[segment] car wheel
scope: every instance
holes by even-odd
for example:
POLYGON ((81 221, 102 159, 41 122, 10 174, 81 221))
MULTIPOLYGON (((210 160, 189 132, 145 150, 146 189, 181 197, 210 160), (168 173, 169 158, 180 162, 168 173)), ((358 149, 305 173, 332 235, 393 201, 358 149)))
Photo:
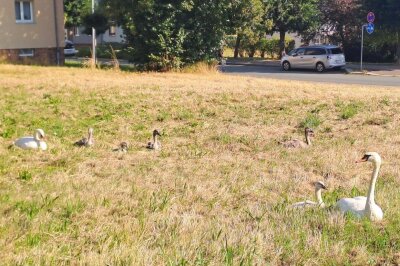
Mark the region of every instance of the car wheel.
POLYGON ((282 65, 282 69, 285 71, 289 71, 291 68, 290 63, 288 61, 284 61, 282 65))
POLYGON ((316 64, 316 71, 320 73, 321 73, 325 71, 325 67, 323 63, 320 62, 316 64))

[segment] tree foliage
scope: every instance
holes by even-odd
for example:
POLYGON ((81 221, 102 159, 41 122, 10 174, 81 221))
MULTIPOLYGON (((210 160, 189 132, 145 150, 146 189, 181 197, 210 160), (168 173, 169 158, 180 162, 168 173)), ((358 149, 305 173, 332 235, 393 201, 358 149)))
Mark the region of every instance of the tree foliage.
POLYGON ((104 34, 109 27, 108 19, 105 15, 100 12, 96 12, 94 13, 85 15, 82 19, 82 24, 85 28, 84 33, 90 35, 92 34, 92 28, 96 29, 96 35, 104 34))
POLYGON ((362 12, 362 8, 360 0, 321 0, 319 6, 321 12, 323 24, 323 31, 330 35, 331 40, 335 43, 342 43, 345 49, 348 45, 350 43, 354 41, 354 39, 360 35, 361 26, 363 22, 361 16, 362 12))
POLYGON ((298 32, 300 33, 311 28, 316 28, 319 23, 319 17, 318 0, 265 0, 266 8, 265 18, 273 25, 272 30, 280 32, 280 52, 284 51, 285 39, 285 34, 288 32, 298 32))
POLYGON ((228 21, 227 30, 228 34, 236 34, 236 43, 234 49, 234 57, 237 58, 238 56, 240 46, 245 47, 251 57, 253 56, 257 45, 265 34, 268 28, 263 17, 264 13, 264 8, 262 0, 231 0, 226 3, 228 4, 226 9, 228 21))
POLYGON ((126 37, 127 43, 133 47, 133 58, 137 61, 145 64, 153 69, 164 70, 181 67, 184 64, 215 57, 216 53, 220 49, 225 30, 224 11, 225 6, 223 1, 204 0, 188 0, 184 1, 170 0, 105 0, 103 3, 108 13, 120 23, 124 29, 126 37))
POLYGON ((400 0, 365 0, 365 9, 370 10, 374 12, 376 16, 375 27, 376 25, 376 32, 374 37, 374 42, 383 46, 394 46, 394 58, 400 65, 400 0))
POLYGON ((257 50, 264 54, 271 48, 265 40, 266 33, 280 32, 279 55, 285 48, 285 37, 287 32, 295 32, 303 36, 306 41, 321 33, 328 35, 331 42, 342 45, 348 55, 359 55, 361 26, 365 21, 366 11, 373 10, 376 15, 376 34, 367 37, 366 56, 372 55, 390 60, 396 58, 400 63, 400 0, 394 0, 105 0, 99 1, 100 7, 94 15, 90 15, 90 0, 64 0, 66 26, 75 26, 84 24, 96 27, 98 33, 104 32, 108 26, 101 12, 111 20, 122 26, 126 37, 126 45, 130 48, 132 60, 152 69, 161 70, 175 69, 194 62, 213 58, 219 55, 225 35, 235 35, 234 57, 244 51, 251 57, 257 50))
POLYGON ((396 0, 321 0, 319 7, 321 11, 323 24, 322 27, 323 31, 329 35, 331 42, 335 43, 339 43, 343 45, 346 55, 349 60, 360 60, 359 54, 361 43, 361 26, 367 23, 366 18, 368 11, 372 11, 376 14, 375 27, 375 32, 371 35, 366 35, 364 49, 365 60, 374 61, 387 61, 400 60, 400 41, 398 36, 400 35, 400 1, 396 0))
POLYGON ((90 9, 90 1, 88 0, 64 0, 64 5, 65 23, 65 27, 69 27, 78 26, 82 24, 82 19, 85 15, 89 13, 90 9))

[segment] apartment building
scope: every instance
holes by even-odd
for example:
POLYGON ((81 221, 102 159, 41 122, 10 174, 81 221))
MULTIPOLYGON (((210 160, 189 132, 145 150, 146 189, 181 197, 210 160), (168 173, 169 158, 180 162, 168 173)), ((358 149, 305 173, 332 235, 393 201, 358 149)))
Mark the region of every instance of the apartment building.
POLYGON ((64 19, 63 0, 0 0, 0 61, 14 63, 45 65, 62 65, 64 62, 64 55, 63 51, 64 43, 64 19))

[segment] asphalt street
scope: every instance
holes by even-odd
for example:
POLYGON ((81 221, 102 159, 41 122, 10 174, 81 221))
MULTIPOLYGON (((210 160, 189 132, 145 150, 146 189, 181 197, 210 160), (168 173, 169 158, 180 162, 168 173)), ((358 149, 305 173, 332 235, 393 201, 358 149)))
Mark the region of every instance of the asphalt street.
POLYGON ((328 83, 351 84, 393 86, 400 88, 400 77, 375 76, 356 74, 347 74, 339 70, 330 70, 323 73, 319 73, 309 70, 293 70, 286 72, 281 70, 281 68, 276 66, 239 65, 226 65, 221 67, 221 71, 226 74, 233 75, 253 76, 261 78, 268 78, 288 80, 306 81, 328 83))

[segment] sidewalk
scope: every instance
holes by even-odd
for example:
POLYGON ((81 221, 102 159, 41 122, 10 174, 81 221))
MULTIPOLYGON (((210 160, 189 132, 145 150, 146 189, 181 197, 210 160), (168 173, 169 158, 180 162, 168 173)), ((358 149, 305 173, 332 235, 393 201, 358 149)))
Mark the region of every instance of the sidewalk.
MULTIPOLYGON (((364 72, 360 72, 360 63, 348 62, 345 68, 346 73, 351 74, 363 74, 370 75, 387 76, 391 76, 400 77, 400 65, 388 63, 364 63, 363 68, 364 72)), ((241 58, 237 59, 229 58, 228 57, 227 64, 234 65, 244 65, 263 66, 276 67, 280 67, 280 60, 267 60, 256 58, 257 59, 241 58)))
POLYGON ((363 64, 363 72, 361 72, 360 67, 360 63, 347 63, 346 67, 347 71, 351 74, 365 74, 370 75, 389 76, 393 76, 400 77, 400 65, 395 64, 383 63, 367 63, 363 64))

